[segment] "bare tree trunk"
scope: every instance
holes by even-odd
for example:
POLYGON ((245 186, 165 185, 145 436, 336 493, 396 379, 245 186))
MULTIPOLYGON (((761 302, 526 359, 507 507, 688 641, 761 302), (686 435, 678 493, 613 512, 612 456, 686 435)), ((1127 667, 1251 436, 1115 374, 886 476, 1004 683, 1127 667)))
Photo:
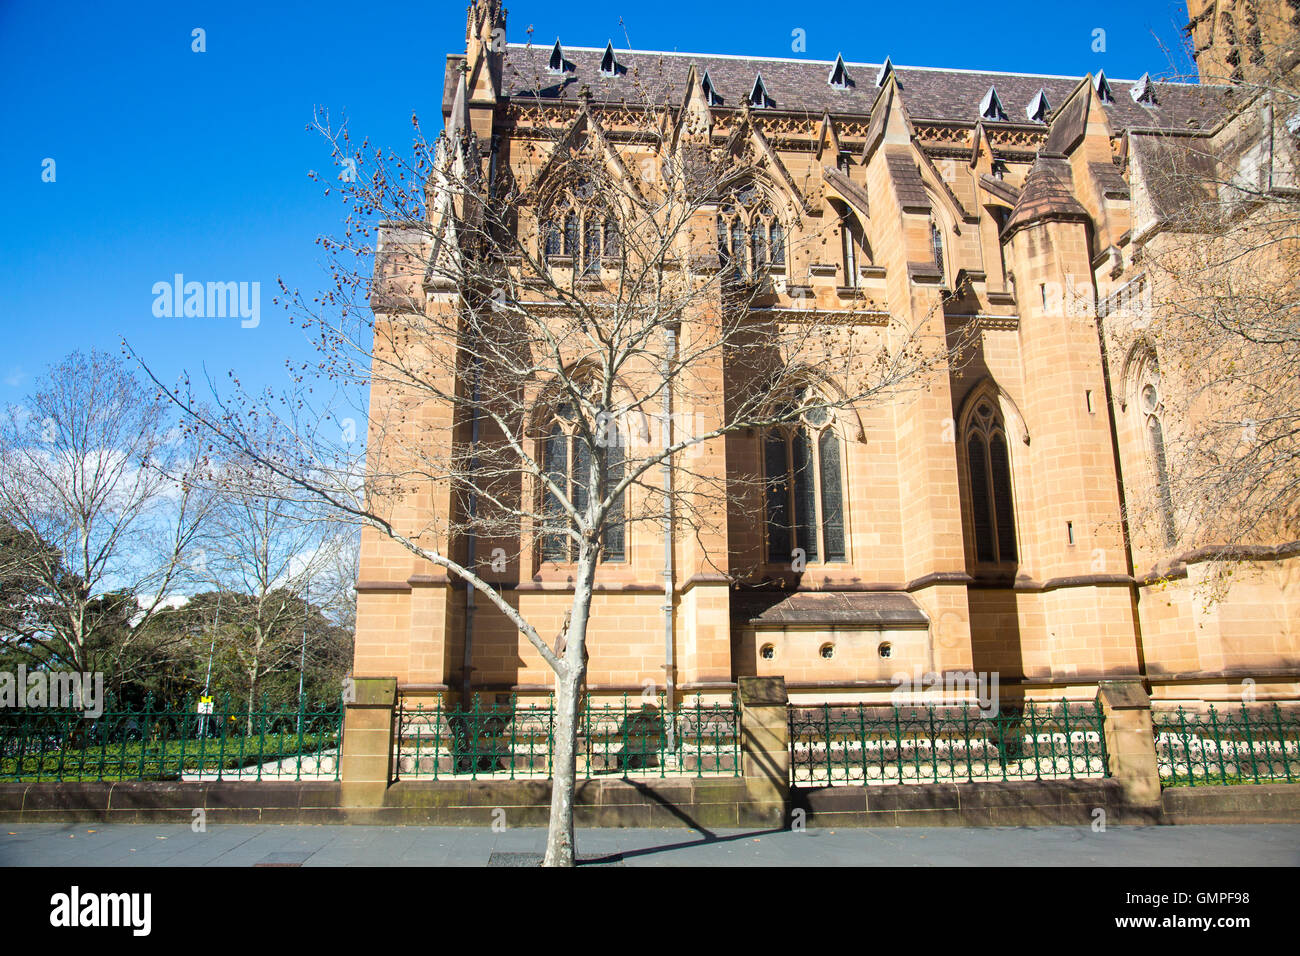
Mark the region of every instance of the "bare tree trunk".
POLYGON ((257 664, 255 659, 253 667, 250 672, 250 684, 247 701, 246 726, 246 736, 253 736, 253 715, 256 698, 257 680, 257 664))
POLYGON ((552 773, 552 797, 544 866, 563 867, 573 866, 575 861, 573 811, 573 803, 576 780, 576 756, 578 704, 582 685, 576 675, 567 675, 557 680, 555 737, 552 773))
POLYGON ((570 621, 564 635, 564 668, 557 675, 552 776, 552 796, 546 849, 543 867, 571 867, 575 865, 573 805, 576 782, 577 737, 579 726, 579 705, 586 669, 585 635, 589 619, 596 560, 596 548, 588 549, 584 542, 570 621))

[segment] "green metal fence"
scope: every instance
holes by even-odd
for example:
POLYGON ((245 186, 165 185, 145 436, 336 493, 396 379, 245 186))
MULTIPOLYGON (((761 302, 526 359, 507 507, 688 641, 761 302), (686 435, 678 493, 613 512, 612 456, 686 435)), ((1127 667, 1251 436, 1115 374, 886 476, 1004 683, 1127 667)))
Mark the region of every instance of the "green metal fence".
POLYGON ((338 756, 342 733, 341 702, 322 704, 301 700, 297 705, 273 706, 264 701, 250 713, 244 704, 228 699, 212 702, 211 713, 199 714, 199 702, 191 699, 175 707, 159 706, 151 698, 135 709, 107 700, 101 717, 87 718, 79 711, 51 709, 0 709, 0 780, 27 781, 221 780, 264 780, 339 779, 338 756))
MULTIPOLYGON (((476 778, 543 779, 551 777, 555 737, 555 699, 523 702, 512 696, 500 698, 475 695, 467 707, 437 699, 428 705, 399 705, 395 774, 397 778, 476 778)), ((577 747, 578 777, 738 776, 740 772, 739 717, 736 702, 706 703, 696 697, 669 709, 663 697, 623 698, 619 703, 595 704, 585 699, 580 707, 577 747)))
POLYGON ((789 709, 791 752, 791 783, 796 786, 860 785, 1098 778, 1107 776, 1102 710, 1098 702, 1027 703, 1022 707, 1004 708, 989 716, 967 706, 821 705, 791 705, 789 709))
POLYGON ((1164 786, 1184 786, 1288 782, 1300 782, 1300 711, 1285 712, 1277 704, 1222 710, 1211 706, 1204 712, 1179 708, 1175 711, 1157 711, 1153 713, 1160 776, 1164 786))

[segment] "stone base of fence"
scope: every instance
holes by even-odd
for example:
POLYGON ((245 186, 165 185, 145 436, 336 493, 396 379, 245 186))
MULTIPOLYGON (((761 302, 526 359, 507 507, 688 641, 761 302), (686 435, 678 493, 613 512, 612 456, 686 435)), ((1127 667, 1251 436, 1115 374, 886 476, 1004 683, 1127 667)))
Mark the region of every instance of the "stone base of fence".
MULTIPOLYGON (((1113 780, 1093 780, 818 788, 791 790, 791 816, 782 824, 773 824, 770 805, 750 802, 743 778, 585 780, 578 786, 575 815, 579 827, 726 828, 766 829, 801 821, 809 827, 1001 826, 1095 826, 1101 818, 1107 825, 1300 823, 1300 788, 1293 784, 1220 786, 1166 789, 1156 807, 1127 804, 1120 784, 1113 780)), ((49 824, 84 823, 167 823, 192 825, 201 815, 206 826, 233 824, 349 824, 544 827, 549 805, 549 781, 412 781, 390 786, 382 806, 344 807, 342 787, 338 782, 244 782, 0 783, 0 823, 49 824)))
POLYGON ((1283 783, 1276 784, 1181 787, 1165 789, 1162 795, 1162 823, 1173 824, 1300 823, 1300 785, 1283 783))
MULTIPOLYGON (((575 789, 574 812, 576 826, 716 829, 767 826, 772 822, 766 808, 748 802, 742 778, 717 778, 594 779, 579 781, 575 789)), ((550 804, 550 781, 451 781, 402 781, 389 789, 383 807, 374 809, 375 822, 390 820, 411 824, 450 825, 547 826, 550 804)))
POLYGON ((924 784, 889 786, 842 786, 793 790, 794 815, 803 817, 810 826, 829 827, 973 826, 1082 826, 1158 824, 1164 822, 1160 806, 1134 805, 1128 802, 1118 781, 1098 779, 1000 783, 924 784))

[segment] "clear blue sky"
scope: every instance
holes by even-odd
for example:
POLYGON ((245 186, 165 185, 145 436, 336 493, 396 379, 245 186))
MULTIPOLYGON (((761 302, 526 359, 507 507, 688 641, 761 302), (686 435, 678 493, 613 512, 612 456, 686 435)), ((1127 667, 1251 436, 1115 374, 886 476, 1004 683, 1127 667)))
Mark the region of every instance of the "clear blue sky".
MULTIPOLYGON (((0 179, 5 185, 5 214, 0 222, 0 403, 19 398, 35 373, 75 347, 115 349, 124 335, 163 373, 237 370, 248 385, 281 383, 285 359, 311 357, 311 349, 272 302, 278 274, 304 291, 324 285, 314 238, 337 229, 343 210, 306 175, 330 163, 321 139, 304 129, 316 104, 347 112, 353 136, 400 149, 409 147, 412 110, 431 132, 438 127, 444 53, 463 50, 466 0, 258 2, 0 0, 0 179), (179 272, 194 280, 261 282, 261 326, 243 329, 238 319, 154 318, 152 287, 179 272), (206 53, 191 52, 191 30, 206 30, 206 53), (43 161, 55 160, 55 182, 42 182, 43 161)), ((857 2, 834 4, 729 0, 605 0, 601 2, 518 0, 509 4, 509 40, 552 44, 556 36, 574 46, 632 45, 637 48, 831 59, 841 50, 848 60, 924 65, 1079 75, 1100 69, 1119 79, 1171 71, 1156 35, 1174 45, 1187 10, 1176 0, 1077 3, 857 2), (792 31, 806 30, 806 52, 791 52, 792 31), (1096 29, 1105 30, 1106 52, 1092 51, 1096 29)))

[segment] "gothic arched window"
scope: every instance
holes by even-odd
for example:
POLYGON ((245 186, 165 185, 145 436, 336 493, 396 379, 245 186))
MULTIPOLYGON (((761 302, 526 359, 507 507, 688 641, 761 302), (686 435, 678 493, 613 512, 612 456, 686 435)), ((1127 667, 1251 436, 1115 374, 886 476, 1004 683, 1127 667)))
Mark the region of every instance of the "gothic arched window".
MULTIPOLYGON (((619 431, 611 425, 592 428, 590 439, 582 435, 572 405, 565 404, 559 408, 543 438, 542 469, 548 480, 564 493, 578 512, 586 510, 592 493, 604 494, 624 478, 624 451, 619 431), (593 449, 604 459, 604 479, 600 489, 595 488, 596 475, 592 465, 593 449)), ((577 559, 577 543, 567 530, 571 529, 559 497, 544 483, 542 489, 540 540, 542 560, 567 563, 577 559)), ((602 536, 601 561, 620 561, 625 559, 625 537, 623 501, 621 494, 608 511, 602 536)))
POLYGON ((767 430, 763 438, 767 555, 769 563, 786 563, 795 558, 800 548, 807 562, 837 562, 846 560, 846 548, 843 469, 839 435, 835 427, 834 411, 825 407, 815 395, 809 395, 804 403, 811 406, 797 421, 767 430))
POLYGON ((784 269, 786 258, 786 241, 784 228, 776 212, 752 183, 734 191, 720 206, 718 221, 719 254, 724 267, 732 267, 738 277, 760 277, 773 268, 784 269))
POLYGON ((548 262, 562 258, 571 259, 576 275, 599 276, 603 260, 616 260, 622 251, 616 220, 598 200, 596 188, 589 182, 582 182, 573 188, 562 192, 552 200, 541 222, 542 256, 548 262))
POLYGON ((1014 562, 1018 561, 1008 444, 1002 416, 991 397, 981 397, 977 403, 966 428, 965 443, 970 479, 971 509, 973 518, 976 558, 979 563, 1014 562))
POLYGON ((1175 512, 1171 487, 1163 423, 1164 411, 1159 369, 1153 356, 1148 356, 1142 365, 1136 380, 1137 406, 1147 445, 1147 450, 1154 474, 1159 512, 1166 546, 1173 546, 1176 542, 1175 512))
POLYGON ((931 221, 930 226, 932 254, 935 264, 942 276, 944 273, 944 247, 942 234, 938 226, 935 222, 931 221))

